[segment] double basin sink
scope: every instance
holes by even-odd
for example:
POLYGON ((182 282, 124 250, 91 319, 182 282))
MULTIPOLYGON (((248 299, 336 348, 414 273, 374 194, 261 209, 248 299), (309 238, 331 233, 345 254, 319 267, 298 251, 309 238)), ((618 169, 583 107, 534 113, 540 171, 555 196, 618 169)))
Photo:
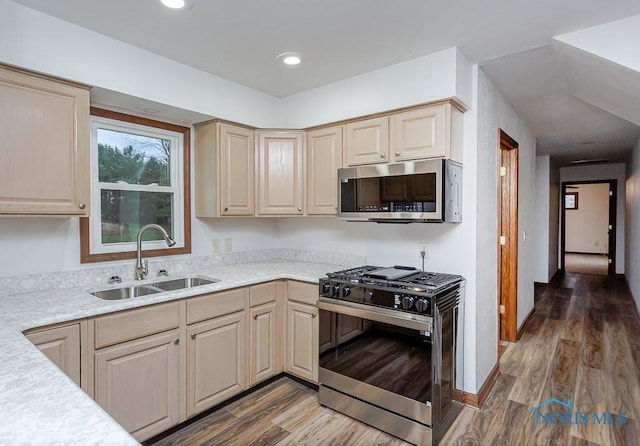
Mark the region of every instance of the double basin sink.
POLYGON ((99 298, 107 300, 116 300, 142 296, 165 292, 191 288, 215 283, 221 280, 199 276, 190 276, 181 278, 165 280, 147 284, 130 286, 105 290, 90 293, 99 298))

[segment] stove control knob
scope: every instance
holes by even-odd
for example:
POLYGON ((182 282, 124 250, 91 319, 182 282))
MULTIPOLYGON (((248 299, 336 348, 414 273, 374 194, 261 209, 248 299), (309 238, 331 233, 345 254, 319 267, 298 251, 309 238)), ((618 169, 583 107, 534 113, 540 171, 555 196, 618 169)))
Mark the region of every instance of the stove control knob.
POLYGON ((345 297, 349 296, 351 293, 350 287, 348 286, 344 286, 342 290, 342 296, 345 297))
POLYGON ((414 298, 410 296, 403 296, 401 300, 401 304, 403 309, 408 310, 412 308, 414 304, 414 298))
POLYGON ((427 313, 429 310, 429 303, 428 299, 422 298, 418 299, 415 305, 416 305, 417 312, 418 311, 422 313, 427 313))
POLYGON ((321 288, 321 293, 327 295, 325 294, 329 294, 331 290, 331 285, 328 283, 322 283, 321 288))
POLYGON ((337 297, 339 296, 340 286, 341 285, 333 285, 332 288, 332 296, 336 296, 337 297))

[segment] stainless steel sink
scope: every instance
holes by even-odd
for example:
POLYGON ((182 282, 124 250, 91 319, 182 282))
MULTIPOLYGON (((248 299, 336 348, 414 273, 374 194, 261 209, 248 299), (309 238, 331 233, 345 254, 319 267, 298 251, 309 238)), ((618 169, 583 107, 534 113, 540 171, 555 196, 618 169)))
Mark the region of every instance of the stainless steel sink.
POLYGON ((157 282, 150 285, 165 291, 172 291, 181 289, 190 288, 206 285, 221 281, 218 279, 209 278, 198 276, 194 276, 190 277, 187 277, 157 282))
POLYGON ((92 292, 91 294, 99 298, 107 300, 113 300, 126 299, 141 296, 196 287, 215 283, 220 281, 219 279, 197 276, 192 276, 172 279, 171 279, 143 285, 138 285, 92 292))
POLYGON ((96 297, 107 300, 116 300, 148 295, 161 292, 164 290, 157 289, 147 285, 141 285, 137 286, 133 286, 99 291, 91 293, 96 297))

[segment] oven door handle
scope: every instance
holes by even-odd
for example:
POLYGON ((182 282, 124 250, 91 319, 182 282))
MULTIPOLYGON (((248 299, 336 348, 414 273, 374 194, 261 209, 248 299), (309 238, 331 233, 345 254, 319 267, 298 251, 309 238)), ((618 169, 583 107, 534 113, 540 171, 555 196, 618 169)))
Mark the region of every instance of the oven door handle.
POLYGON ((430 335, 432 331, 432 317, 423 316, 375 307, 347 301, 342 301, 330 298, 320 297, 317 304, 319 309, 374 321, 387 324, 425 332, 430 335))

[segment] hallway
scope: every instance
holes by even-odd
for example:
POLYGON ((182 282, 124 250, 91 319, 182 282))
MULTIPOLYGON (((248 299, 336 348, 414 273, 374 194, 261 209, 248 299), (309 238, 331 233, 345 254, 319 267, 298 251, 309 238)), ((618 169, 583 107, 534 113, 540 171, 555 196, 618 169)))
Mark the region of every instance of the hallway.
MULTIPOLYGON (((535 312, 524 328, 520 341, 507 347, 500 361, 501 374, 481 411, 466 408, 446 438, 444 444, 467 445, 631 445, 638 444, 640 412, 640 323, 625 281, 604 276, 566 273, 548 286, 536 289, 535 312), (584 425, 574 412, 568 424, 546 424, 543 419, 538 419, 539 425, 534 428, 534 407, 550 398, 568 402, 578 412, 588 412, 589 422, 584 425), (629 420, 622 426, 593 423, 593 411, 600 415, 604 412, 614 413, 609 422, 622 422, 619 413, 629 420)), ((567 411, 561 404, 554 403, 548 408, 540 408, 543 413, 567 411)))

